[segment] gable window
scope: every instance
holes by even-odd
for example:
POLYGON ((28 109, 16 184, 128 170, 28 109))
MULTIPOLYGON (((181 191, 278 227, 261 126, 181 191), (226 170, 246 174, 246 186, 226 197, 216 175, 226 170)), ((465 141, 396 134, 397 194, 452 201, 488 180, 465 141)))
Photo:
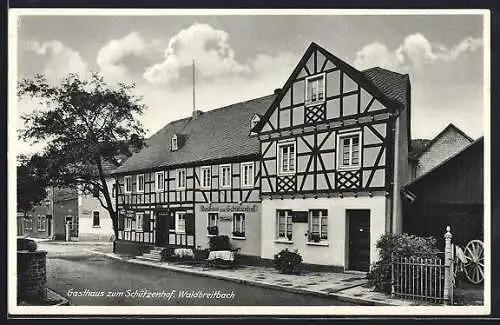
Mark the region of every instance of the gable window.
POLYGON ((186 188, 186 170, 184 169, 178 169, 176 175, 176 189, 178 190, 182 190, 186 188))
POLYGON ((278 143, 278 153, 279 151, 278 164, 279 164, 278 169, 280 175, 287 174, 294 174, 295 172, 296 150, 295 146, 295 142, 290 142, 286 143, 278 143))
POLYGON ((175 213, 175 229, 176 233, 185 233, 185 219, 186 213, 182 211, 179 211, 175 213))
POLYGON ((93 211, 93 227, 99 227, 100 225, 100 216, 98 211, 93 211))
POLYGON ((144 213, 136 213, 135 218, 135 229, 138 231, 142 231, 143 229, 143 223, 144 213))
POLYGON ((155 187, 156 191, 163 191, 164 189, 164 173, 163 171, 161 172, 156 172, 155 175, 155 187))
POLYGON ((177 135, 173 135, 175 136, 172 136, 171 141, 171 151, 175 151, 178 150, 178 140, 177 135))
POLYGON ((360 149, 361 147, 361 132, 351 132, 353 133, 340 134, 338 142, 338 163, 339 169, 359 168, 361 165, 360 149))
POLYGON ((131 193, 132 191, 132 180, 131 176, 126 176, 124 177, 125 189, 125 193, 131 193))
POLYGON ((211 186, 211 167, 201 167, 201 188, 210 188, 211 186))
POLYGON ((244 187, 253 187, 254 183, 254 164, 255 163, 252 162, 248 163, 242 163, 241 166, 241 176, 240 174, 241 182, 241 186, 244 187))
POLYGON ((325 79, 325 74, 321 74, 319 75, 313 76, 306 78, 306 84, 305 82, 306 90, 306 105, 318 104, 319 103, 324 102, 325 98, 325 85, 324 87, 325 79))
POLYGON ((328 235, 327 220, 328 219, 327 210, 310 210, 309 215, 309 234, 308 238, 309 242, 317 242, 324 241, 328 239, 328 235))
POLYGON ((233 231, 232 233, 234 237, 238 237, 243 238, 245 237, 245 214, 241 213, 234 213, 233 216, 233 231))
POLYGON ((138 193, 143 193, 144 191, 144 174, 140 174, 136 176, 137 190, 138 193))
POLYGON ((278 210, 277 212, 276 239, 283 240, 292 240, 292 211, 288 210, 278 210))
POLYGON ((223 188, 230 188, 231 186, 231 165, 221 165, 220 170, 220 186, 223 188))

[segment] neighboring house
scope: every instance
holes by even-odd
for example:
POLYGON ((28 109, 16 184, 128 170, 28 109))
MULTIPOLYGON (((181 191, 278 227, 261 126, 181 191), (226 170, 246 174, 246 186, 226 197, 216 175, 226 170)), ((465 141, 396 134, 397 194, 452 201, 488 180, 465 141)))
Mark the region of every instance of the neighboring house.
POLYGON ((77 194, 75 190, 68 188, 55 188, 51 187, 47 189, 47 198, 38 205, 29 213, 25 216, 18 212, 17 220, 18 224, 18 235, 36 238, 46 238, 60 240, 66 239, 66 222, 69 222, 70 236, 75 240, 78 236, 78 215, 77 194))
POLYGON ((446 160, 409 184, 403 189, 402 194, 405 199, 405 215, 403 227, 403 231, 418 235, 435 237, 443 248, 443 236, 446 226, 452 226, 453 242, 463 246, 472 239, 483 239, 483 205, 484 199, 483 188, 484 184, 483 173, 484 149, 484 138, 482 137, 446 160))
POLYGON ((305 263, 330 268, 367 271, 370 264, 377 260, 376 241, 384 232, 400 232, 402 227, 402 206, 400 190, 410 179, 408 156, 410 133, 410 77, 379 68, 359 71, 312 42, 283 87, 271 95, 202 113, 196 110, 192 117, 171 122, 146 141, 148 146, 115 171, 118 188, 117 206, 120 223, 119 237, 115 242, 115 250, 138 254, 155 246, 192 247, 207 247, 210 235, 208 227, 218 225, 219 234, 228 235, 249 261, 269 261, 282 249, 298 249, 305 263))
POLYGON ((425 139, 416 139, 411 141, 410 161, 412 173, 412 179, 420 177, 444 161, 462 150, 473 142, 473 140, 461 130, 451 123, 431 140, 425 139))
MULTIPOLYGON (((79 191, 78 198, 79 238, 80 241, 112 241, 114 238, 114 234, 112 222, 108 210, 102 206, 101 201, 106 204, 103 194, 100 194, 100 200, 92 195, 83 193, 79 191)), ((114 209, 116 206, 116 190, 114 178, 112 178, 109 174, 115 167, 108 163, 104 163, 103 167, 105 173, 108 190, 111 195, 112 205, 114 209)), ((125 161, 125 157, 121 157, 122 161, 125 161)))

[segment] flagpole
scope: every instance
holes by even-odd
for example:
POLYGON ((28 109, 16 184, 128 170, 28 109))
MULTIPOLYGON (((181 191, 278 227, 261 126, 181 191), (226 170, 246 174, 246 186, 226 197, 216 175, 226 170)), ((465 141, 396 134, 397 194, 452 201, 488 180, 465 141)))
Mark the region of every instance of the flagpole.
POLYGON ((193 58, 192 69, 192 74, 193 90, 193 113, 194 113, 196 109, 195 102, 195 62, 193 58))

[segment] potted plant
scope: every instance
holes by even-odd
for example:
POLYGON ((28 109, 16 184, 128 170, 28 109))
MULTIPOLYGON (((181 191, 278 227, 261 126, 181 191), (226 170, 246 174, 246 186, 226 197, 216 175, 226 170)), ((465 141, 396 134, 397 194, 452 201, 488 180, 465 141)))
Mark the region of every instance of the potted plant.
POLYGON ((245 232, 235 231, 232 232, 232 233, 234 237, 245 237, 245 232))
POLYGON ((207 229, 209 235, 212 235, 217 236, 219 234, 218 227, 216 226, 208 226, 207 229))
POLYGON ((316 242, 316 243, 320 241, 320 237, 319 234, 310 234, 310 241, 315 242, 316 242))
POLYGON ((287 237, 290 242, 292 239, 292 235, 290 232, 288 235, 287 233, 287 237))

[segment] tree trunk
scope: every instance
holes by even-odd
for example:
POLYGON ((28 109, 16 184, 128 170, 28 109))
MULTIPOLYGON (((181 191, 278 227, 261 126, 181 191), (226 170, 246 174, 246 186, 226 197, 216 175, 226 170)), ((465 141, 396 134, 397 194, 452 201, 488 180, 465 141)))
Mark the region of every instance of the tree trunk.
POLYGON ((118 217, 116 212, 113 206, 111 198, 104 173, 100 156, 96 160, 99 173, 99 177, 101 184, 103 188, 103 195, 106 202, 107 208, 107 209, 112 220, 113 229, 115 237, 115 239, 118 239, 118 217))

